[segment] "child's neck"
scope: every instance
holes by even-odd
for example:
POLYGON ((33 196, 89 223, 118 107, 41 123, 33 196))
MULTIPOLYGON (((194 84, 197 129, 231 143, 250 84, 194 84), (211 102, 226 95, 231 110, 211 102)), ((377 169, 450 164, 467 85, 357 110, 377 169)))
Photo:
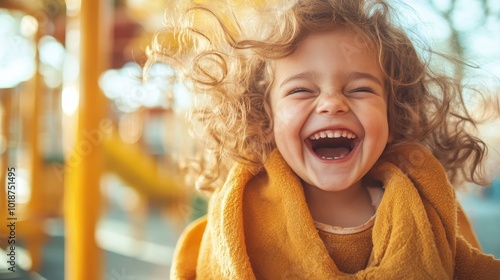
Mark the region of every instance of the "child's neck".
POLYGON ((348 227, 352 227, 361 225, 368 221, 375 213, 375 210, 369 192, 361 181, 345 190, 336 192, 330 192, 324 191, 316 187, 303 183, 305 195, 309 210, 314 220, 318 222, 335 226, 348 227))

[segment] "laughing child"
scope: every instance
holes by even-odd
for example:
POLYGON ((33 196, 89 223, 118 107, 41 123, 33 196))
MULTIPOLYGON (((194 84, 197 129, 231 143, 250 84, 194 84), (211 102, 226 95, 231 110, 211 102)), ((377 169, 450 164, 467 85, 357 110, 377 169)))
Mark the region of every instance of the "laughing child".
POLYGON ((392 10, 386 1, 338 0, 298 0, 256 4, 243 7, 224 1, 209 1, 205 4, 180 2, 168 7, 169 28, 160 33, 150 53, 151 61, 166 60, 177 67, 199 97, 191 115, 200 139, 204 140, 203 172, 198 187, 214 186, 207 215, 191 224, 180 239, 175 254, 171 274, 172 279, 404 279, 493 279, 500 276, 500 261, 474 247, 477 243, 464 216, 459 210, 452 185, 466 181, 484 183, 479 167, 486 150, 484 143, 467 131, 476 124, 469 115, 461 97, 461 83, 430 68, 402 28, 397 26, 392 10))

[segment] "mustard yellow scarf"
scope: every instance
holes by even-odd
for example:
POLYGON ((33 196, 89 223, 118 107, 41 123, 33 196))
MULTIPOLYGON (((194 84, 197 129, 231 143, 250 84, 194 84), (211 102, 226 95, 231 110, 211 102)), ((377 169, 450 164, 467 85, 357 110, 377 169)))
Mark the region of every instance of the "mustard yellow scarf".
POLYGON ((370 176, 382 182, 386 188, 380 204, 372 231, 373 250, 366 268, 354 274, 347 274, 340 271, 329 255, 320 237, 308 210, 300 180, 289 167, 277 150, 272 153, 265 165, 265 171, 255 176, 242 166, 237 166, 231 171, 225 184, 212 195, 207 216, 193 223, 180 238, 174 257, 171 273, 171 279, 333 279, 341 278, 372 279, 500 279, 500 261, 482 253, 467 243, 457 231, 457 205, 454 191, 447 179, 444 169, 428 150, 418 145, 407 145, 385 155, 370 172, 370 176))

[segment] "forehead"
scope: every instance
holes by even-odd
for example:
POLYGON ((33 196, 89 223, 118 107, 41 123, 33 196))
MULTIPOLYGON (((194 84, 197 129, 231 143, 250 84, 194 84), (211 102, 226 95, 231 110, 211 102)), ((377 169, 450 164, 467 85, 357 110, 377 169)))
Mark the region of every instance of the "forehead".
POLYGON ((276 77, 283 76, 279 73, 286 74, 295 70, 300 71, 318 71, 335 69, 339 71, 343 70, 347 71, 360 70, 374 72, 381 79, 380 65, 377 58, 375 48, 371 46, 363 36, 353 31, 344 28, 340 28, 332 31, 310 34, 303 39, 292 54, 282 59, 276 60, 273 64, 276 77), (298 69, 303 67, 312 69, 298 69))
POLYGON ((371 52, 372 50, 363 37, 358 33, 346 28, 339 28, 325 32, 309 33, 298 45, 295 54, 310 50, 310 49, 321 50, 323 46, 328 49, 335 49, 343 53, 360 52, 371 52))

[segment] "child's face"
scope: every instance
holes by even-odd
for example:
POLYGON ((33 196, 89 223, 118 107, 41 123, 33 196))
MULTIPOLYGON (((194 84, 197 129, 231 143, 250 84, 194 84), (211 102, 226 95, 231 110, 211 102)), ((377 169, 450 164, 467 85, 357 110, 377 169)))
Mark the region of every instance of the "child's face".
POLYGON ((274 124, 274 134, 277 147, 286 161, 305 184, 327 191, 341 191, 359 183, 361 179, 372 167, 382 153, 388 141, 387 97, 384 88, 382 75, 374 51, 365 45, 360 38, 346 30, 340 29, 332 32, 308 35, 301 43, 295 52, 286 58, 274 62, 275 81, 270 95, 274 124))

